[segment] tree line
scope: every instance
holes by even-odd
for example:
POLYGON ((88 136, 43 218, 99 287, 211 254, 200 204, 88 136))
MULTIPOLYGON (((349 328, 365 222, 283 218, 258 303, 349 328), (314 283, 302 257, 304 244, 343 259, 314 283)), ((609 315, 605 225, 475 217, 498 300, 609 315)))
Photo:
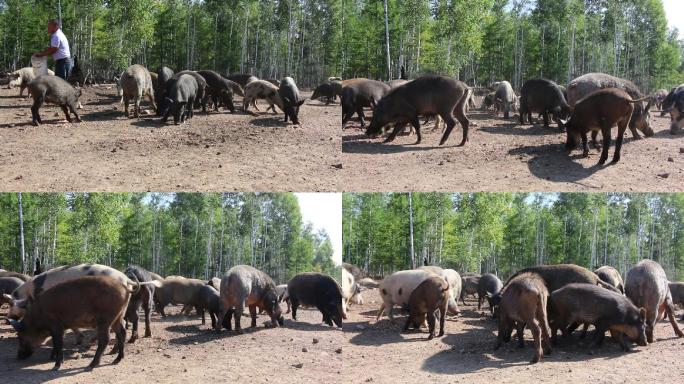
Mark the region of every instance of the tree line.
POLYGON ((221 275, 231 267, 240 264, 248 264, 266 272, 278 282, 284 282, 296 274, 305 271, 319 271, 334 275, 333 248, 328 234, 323 230, 315 231, 309 223, 303 223, 296 196, 288 193, 174 193, 170 194, 152 193, 2 193, 0 197, 0 268, 32 274, 37 261, 45 268, 82 263, 100 263, 121 269, 134 264, 163 275, 179 275, 204 279, 221 275))
POLYGON ((382 0, 348 1, 344 51, 351 59, 343 74, 348 77, 366 77, 379 79, 398 78, 401 67, 405 67, 411 79, 426 72, 455 76, 471 85, 488 85, 494 81, 509 80, 517 90, 529 78, 547 78, 562 84, 588 72, 602 72, 632 80, 646 92, 660 88, 669 88, 684 82, 683 45, 676 30, 669 30, 662 0, 382 0))
POLYGON ((343 257, 345 261, 357 265, 373 276, 385 276, 398 270, 411 269, 424 264, 439 265, 462 272, 495 273, 503 278, 524 267, 546 264, 571 263, 594 269, 603 265, 613 265, 623 274, 641 259, 648 258, 659 262, 672 280, 684 280, 684 194, 591 193, 490 193, 456 194, 432 193, 360 194, 354 193, 343 196, 343 257))
POLYGON ((301 85, 310 86, 341 71, 341 53, 339 44, 342 34, 341 0, 149 0, 2 0, 0 4, 0 32, 3 36, 1 60, 3 67, 14 69, 30 65, 30 55, 48 45, 47 20, 61 15, 64 32, 69 39, 72 51, 85 71, 101 76, 117 73, 132 64, 143 64, 152 69, 165 65, 177 71, 185 69, 213 69, 223 74, 234 73, 250 73, 262 78, 278 78, 293 76, 301 85))

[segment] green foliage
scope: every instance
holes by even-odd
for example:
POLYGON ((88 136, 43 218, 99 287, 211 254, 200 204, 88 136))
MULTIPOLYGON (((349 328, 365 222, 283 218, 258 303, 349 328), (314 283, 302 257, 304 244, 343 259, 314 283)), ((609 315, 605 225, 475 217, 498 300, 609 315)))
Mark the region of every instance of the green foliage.
MULTIPOLYGON (((283 282, 302 271, 319 271, 334 275, 333 250, 328 234, 324 231, 314 232, 310 225, 303 225, 297 199, 293 194, 281 193, 245 194, 234 193, 216 194, 183 193, 171 194, 152 194, 76 193, 62 194, 40 193, 23 193, 22 200, 24 219, 25 245, 28 271, 33 271, 33 260, 38 259, 46 267, 87 262, 106 264, 122 269, 129 265, 136 264, 163 275, 180 275, 205 278, 220 275, 231 267, 240 264, 249 264, 267 272, 277 281, 283 282)), ((2 193, 0 199, 0 268, 11 270, 22 270, 19 240, 18 194, 2 193)))
MULTIPOLYGON (((684 194, 590 194, 586 193, 526 194, 492 193, 458 194, 413 193, 414 243, 417 265, 432 264, 453 268, 460 272, 494 272, 504 277, 521 268, 542 264, 573 263, 594 269, 602 265, 612 265, 624 273, 640 259, 650 258, 660 262, 673 280, 684 279, 684 194)), ((373 275, 384 276, 398 270, 411 269, 408 194, 345 194, 343 201, 343 256, 345 261, 359 266, 373 275)))

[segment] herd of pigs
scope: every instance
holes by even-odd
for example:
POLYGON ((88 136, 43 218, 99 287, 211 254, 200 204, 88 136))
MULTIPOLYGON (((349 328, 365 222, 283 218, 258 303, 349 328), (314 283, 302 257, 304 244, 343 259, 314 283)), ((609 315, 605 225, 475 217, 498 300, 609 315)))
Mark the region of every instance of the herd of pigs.
MULTIPOLYGON (((290 119, 293 124, 299 124, 299 110, 306 99, 301 97, 300 92, 293 78, 287 77, 281 80, 261 80, 254 76, 243 74, 235 74, 225 78, 213 70, 185 71, 174 73, 169 67, 162 67, 155 72, 150 72, 145 66, 134 64, 113 79, 117 85, 117 93, 125 107, 125 116, 129 118, 129 105, 133 102, 133 117, 140 117, 140 102, 147 98, 152 108, 165 124, 171 115, 176 125, 194 116, 194 109, 201 109, 205 114, 212 105, 215 112, 224 107, 232 113, 236 111, 233 99, 236 94, 243 98, 243 111, 254 114, 248 110, 251 104, 258 112, 257 99, 265 99, 273 113, 277 113, 276 106, 284 112, 286 124, 290 119)), ((8 87, 20 87, 20 97, 26 88, 33 98, 32 113, 32 123, 36 125, 43 124, 38 111, 45 102, 61 106, 67 121, 72 122, 72 114, 77 122, 81 121, 78 111, 80 106, 81 88, 56 76, 50 71, 48 75, 36 76, 32 68, 26 67, 9 74, 8 87)))
POLYGON ((549 127, 549 114, 567 134, 566 149, 575 149, 581 142, 584 158, 589 155, 587 134, 591 133, 593 147, 601 149, 596 137, 600 131, 603 139, 599 164, 604 165, 608 159, 612 128, 618 127, 613 164, 619 161, 625 131, 628 127, 635 139, 641 139, 640 130, 647 136, 654 136, 650 123, 650 110, 654 107, 660 108, 663 116, 670 112, 672 122, 671 133, 676 135, 684 126, 684 84, 669 91, 663 89, 645 97, 635 84, 627 80, 600 73, 589 73, 571 81, 566 88, 546 79, 532 79, 525 82, 518 95, 508 81, 495 82, 489 88, 472 88, 460 81, 446 76, 424 76, 410 81, 405 78, 384 82, 361 78, 333 82, 334 87, 325 84, 321 86, 340 96, 342 105, 342 128, 356 113, 368 136, 377 136, 386 128, 394 124, 394 128, 384 142, 390 142, 410 124, 417 135, 416 145, 421 142, 421 118, 437 118, 436 130, 444 121, 445 125, 440 145, 444 144, 458 121, 464 131, 460 147, 467 143, 470 123, 466 115, 475 106, 474 97, 477 91, 483 98, 481 109, 487 110, 493 107, 497 113, 502 112, 505 119, 509 119, 511 111, 519 111, 521 126, 526 121, 531 124, 533 114, 541 114, 545 126, 549 127), (372 122, 366 128, 364 108, 373 108, 372 122))
POLYGON ((82 265, 57 267, 30 277, 24 274, 0 270, 0 307, 9 303, 7 319, 17 333, 19 359, 26 359, 50 337, 52 342, 51 360, 55 361, 54 370, 58 370, 63 362, 63 349, 64 331, 70 329, 76 334, 77 345, 83 342, 82 329, 96 329, 97 349, 89 369, 98 366, 104 351, 110 340, 110 331, 115 334, 115 344, 110 354, 118 354, 112 364, 117 364, 124 356, 126 330, 131 322, 130 344, 138 339, 138 312, 143 309, 145 324, 145 337, 151 337, 150 312, 153 307, 162 317, 166 317, 164 309, 169 305, 184 305, 182 313, 189 313, 194 307, 205 325, 205 312, 209 312, 214 330, 219 334, 223 328, 233 330, 232 316, 235 332, 242 335, 241 318, 246 305, 251 317, 251 327, 257 327, 257 312, 265 312, 270 319, 265 326, 272 327, 284 326, 284 317, 279 304, 285 300, 296 322, 298 306, 314 307, 321 311, 325 324, 342 326, 342 320, 346 315, 340 284, 328 275, 312 272, 300 273, 282 285, 276 285, 268 274, 247 265, 236 266, 227 271, 222 278, 213 278, 209 281, 173 276, 162 277, 137 266, 130 266, 123 272, 100 264, 80 264, 82 265))
POLYGON ((393 308, 398 305, 407 315, 403 330, 419 329, 427 323, 429 333, 428 340, 435 336, 436 318, 440 320, 439 336, 443 336, 446 314, 459 314, 458 299, 464 303, 466 295, 478 295, 478 311, 486 300, 494 318, 498 320, 498 334, 495 349, 499 349, 504 342, 509 342, 515 328, 519 347, 524 347, 524 329, 529 329, 533 335, 535 351, 531 363, 537 363, 546 354, 551 354, 552 344, 558 344, 557 335, 559 329, 566 339, 579 327, 583 325, 582 338, 586 336, 589 325, 596 328, 591 348, 601 347, 607 330, 624 351, 631 351, 633 342, 642 347, 654 342, 654 329, 656 322, 667 316, 678 337, 684 337, 674 316, 675 304, 684 305, 684 282, 669 282, 663 269, 657 262, 645 258, 627 272, 625 281, 614 267, 604 266, 593 272, 585 268, 572 264, 538 266, 523 269, 515 273, 504 283, 491 273, 480 275, 469 273, 461 275, 454 270, 431 266, 396 272, 379 282, 364 276, 361 269, 345 263, 343 273, 343 286, 345 305, 363 304, 362 291, 377 287, 382 300, 375 322, 386 312, 393 323, 393 308))

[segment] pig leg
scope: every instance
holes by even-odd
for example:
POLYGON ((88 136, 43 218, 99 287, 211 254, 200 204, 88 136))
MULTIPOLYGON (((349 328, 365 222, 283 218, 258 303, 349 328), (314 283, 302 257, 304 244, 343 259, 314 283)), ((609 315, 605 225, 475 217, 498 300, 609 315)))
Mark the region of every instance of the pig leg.
POLYGON ((125 334, 126 332, 119 320, 114 327, 113 326, 114 330, 116 339, 116 344, 115 348, 118 350, 118 354, 116 358, 112 364, 115 365, 119 363, 123 359, 124 355, 125 334))
POLYGON ((611 144, 611 128, 609 127, 603 126, 601 130, 602 132, 603 146, 601 156, 598 165, 604 165, 608 158, 609 152, 609 148, 611 144))
POLYGON ((684 337, 684 334, 679 327, 676 320, 674 306, 670 300, 668 299, 665 304, 665 310, 676 335, 679 337, 684 337))
POLYGON ((588 331, 589 325, 590 324, 586 323, 583 325, 583 329, 580 335, 580 339, 584 339, 586 336, 588 331))
POLYGON ((138 338, 138 331, 139 317, 137 309, 137 305, 130 305, 127 311, 126 319, 130 319, 132 325, 132 329, 131 336, 128 342, 133 344, 138 338))
POLYGON ((296 314, 299 304, 298 300, 291 298, 290 298, 292 306, 292 316, 293 320, 297 321, 297 317, 296 319, 297 314, 296 314))
POLYGON ((151 89, 150 91, 147 95, 149 102, 150 102, 155 113, 158 111, 157 106, 155 100, 154 93, 151 89))
POLYGON ((124 97, 124 102, 125 114, 126 118, 130 118, 129 111, 129 101, 128 97, 124 97))
POLYGON ((527 324, 533 336, 535 348, 535 354, 532 359, 530 363, 533 364, 538 363, 543 355, 543 352, 541 342, 541 328, 536 320, 532 320, 527 324))
MULTIPOLYGON (((146 329, 144 337, 151 337, 150 319, 151 305, 151 300, 147 300, 143 301, 142 306, 144 311, 145 317, 145 323, 146 329)), ((150 295, 150 291, 147 291, 149 296, 150 295)))
MULTIPOLYGON (((451 115, 450 113, 441 113, 440 115, 443 120, 444 120, 446 127, 444 133, 440 142, 440 146, 444 144, 447 140, 456 123, 454 119, 451 115)), ((465 130, 464 133, 464 137, 465 139, 466 132, 465 130)), ((464 145, 464 143, 463 142, 460 146, 464 145)))
POLYGON ((428 311, 427 314, 427 318, 429 331, 429 335, 428 340, 430 340, 434 338, 435 330, 435 323, 436 319, 434 313, 434 311, 428 311))
POLYGON ((378 313, 376 319, 376 323, 378 322, 380 317, 381 317, 384 312, 385 306, 386 308, 384 301, 383 303, 378 311, 378 313))
POLYGON ((202 323, 200 324, 204 325, 206 324, 205 309, 202 307, 203 308, 199 309, 200 311, 202 323))
POLYGON ((448 301, 444 303, 444 304, 440 309, 440 330, 438 336, 438 337, 442 337, 444 334, 445 320, 447 309, 448 301))
POLYGON ((596 148, 597 152, 599 150, 602 148, 602 143, 599 143, 598 140, 598 131, 592 131, 592 144, 595 150, 596 148))
POLYGON ((216 328, 217 320, 217 315, 214 311, 210 310, 209 309, 209 314, 211 319, 212 325, 212 329, 214 329, 216 328))
POLYGON ((412 121, 412 124, 416 132, 417 138, 417 142, 416 140, 415 145, 417 145, 421 143, 422 138, 420 130, 420 122, 417 115, 416 115, 412 121))
POLYGON ((621 150, 627 125, 628 125, 629 121, 628 121, 624 123, 626 124, 619 124, 618 129, 618 134, 616 140, 615 150, 614 155, 612 162, 614 164, 618 163, 621 157, 621 150))
POLYGON ((407 317, 403 330, 403 332, 408 332, 409 328, 412 323, 412 316, 409 314, 407 317))
POLYGON ((359 118, 361 126, 361 128, 364 128, 365 126, 365 117, 364 113, 363 108, 362 106, 359 106, 356 112, 359 118))
POLYGON ((69 116, 69 111, 66 105, 62 105, 61 108, 65 115, 66 120, 70 123, 72 122, 70 114, 69 116))
MULTIPOLYGON (((469 139, 468 140, 469 125, 470 123, 468 119, 462 109, 458 109, 458 106, 455 112, 455 116, 461 125, 463 130, 463 137, 462 142, 458 145, 460 146, 464 146, 469 139)), ((446 141, 444 138, 442 140, 446 141)))
POLYGON ((142 97, 143 96, 137 96, 134 100, 134 116, 136 119, 139 118, 140 114, 140 105, 142 97))
POLYGON ((536 312, 536 317, 541 329, 543 352, 545 355, 551 354, 552 350, 550 340, 548 318, 546 310, 547 304, 545 299, 543 295, 540 295, 540 301, 537 307, 536 312))
POLYGON ((255 305, 249 305, 249 310, 251 318, 251 327, 254 328, 257 326, 257 306, 255 305))
POLYGON ((234 320, 235 324, 235 330, 237 334, 243 334, 243 332, 241 326, 241 320, 242 314, 244 310, 244 305, 242 302, 241 304, 235 307, 233 315, 234 320))
POLYGON ((545 110, 543 113, 543 119, 544 127, 546 128, 550 128, 550 126, 548 112, 545 110))
POLYGON ((657 312, 653 312, 652 310, 648 310, 647 312, 646 323, 646 330, 645 330, 647 338, 648 343, 653 343, 654 341, 654 329, 656 324, 657 318, 657 312))
POLYGON ((588 139, 586 131, 581 133, 581 138, 583 151, 582 156, 583 158, 587 158, 589 155, 588 139))
POLYGON ((34 126, 38 126, 38 125, 42 124, 42 121, 39 114, 39 110, 42 105, 44 101, 44 97, 42 96, 37 96, 34 98, 34 102, 31 108, 33 122, 32 122, 34 126))
POLYGON ((401 122, 395 123, 395 127, 391 134, 382 142, 385 143, 389 143, 395 140, 395 139, 400 132, 402 132, 405 126, 405 123, 401 122))
POLYGON ((55 364, 53 368, 53 372, 59 370, 64 359, 63 352, 63 339, 64 329, 60 327, 56 327, 51 330, 51 335, 53 342, 53 349, 52 353, 55 359, 55 364))
POLYGON ((75 117, 76 122, 80 122, 79 123, 82 121, 78 113, 77 112, 77 108, 73 105, 70 104, 68 107, 70 111, 75 117))
MULTIPOLYGON (((98 324, 97 331, 98 344, 94 358, 88 368, 90 370, 99 365, 104 350, 108 344, 110 339, 109 330, 109 326, 104 324, 98 324)), ((113 350, 113 351, 117 349, 116 345, 113 350)))
POLYGON ((478 291, 478 310, 480 310, 484 300, 484 296, 482 296, 478 291))
POLYGON ((524 348, 524 330, 526 326, 526 322, 517 322, 516 327, 516 336, 518 341, 517 344, 517 348, 521 348, 520 349, 524 348))

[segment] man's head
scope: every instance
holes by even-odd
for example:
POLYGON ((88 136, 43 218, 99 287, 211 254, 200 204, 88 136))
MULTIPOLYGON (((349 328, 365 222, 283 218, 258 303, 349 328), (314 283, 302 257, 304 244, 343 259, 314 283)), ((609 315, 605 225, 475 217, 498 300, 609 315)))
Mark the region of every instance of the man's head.
POLYGON ((48 21, 48 32, 51 34, 57 31, 60 27, 60 21, 56 19, 52 19, 48 21))

